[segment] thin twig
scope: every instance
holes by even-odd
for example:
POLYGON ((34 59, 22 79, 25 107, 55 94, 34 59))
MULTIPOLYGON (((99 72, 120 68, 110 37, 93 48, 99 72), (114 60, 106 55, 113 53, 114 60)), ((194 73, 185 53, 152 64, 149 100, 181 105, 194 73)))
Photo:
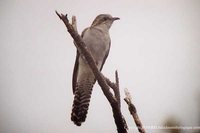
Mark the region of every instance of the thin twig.
POLYGON ((118 71, 116 69, 115 74, 115 78, 117 87, 119 88, 119 80, 118 71))
POLYGON ((115 71, 115 81, 116 83, 111 82, 110 79, 109 79, 105 77, 104 78, 109 86, 110 86, 110 89, 111 87, 114 92, 114 97, 118 103, 120 109, 121 105, 120 97, 119 84, 119 80, 118 73, 119 72, 115 71))
POLYGON ((119 86, 119 79, 117 69, 115 72, 115 77, 116 85, 118 89, 115 90, 115 96, 118 102, 119 106, 120 109, 121 107, 120 95, 119 86))
POLYGON ((126 97, 124 99, 125 101, 128 105, 130 113, 132 116, 134 120, 139 132, 141 133, 145 133, 145 129, 143 127, 141 122, 137 113, 136 107, 133 105, 131 96, 127 89, 125 89, 125 93, 126 97))
POLYGON ((77 28, 77 24, 76 17, 74 16, 72 16, 72 25, 75 31, 78 32, 77 28))

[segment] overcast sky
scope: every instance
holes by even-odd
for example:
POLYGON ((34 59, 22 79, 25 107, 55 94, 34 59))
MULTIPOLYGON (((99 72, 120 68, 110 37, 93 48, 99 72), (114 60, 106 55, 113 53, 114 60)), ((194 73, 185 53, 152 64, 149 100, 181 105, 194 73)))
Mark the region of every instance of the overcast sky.
MULTIPOLYGON (((111 50, 103 69, 103 73, 111 79, 114 79, 114 72, 117 68, 119 74, 122 100, 124 96, 123 88, 128 88, 132 96, 140 117, 144 126, 161 126, 168 117, 175 117, 183 126, 198 126, 200 119, 199 101, 200 93, 200 0, 141 0, 95 0, 45 0, 41 1, 29 0, 1 0, 0 3, 0 92, 0 133, 87 133, 91 132, 100 133, 114 133, 116 130, 110 106, 97 83, 94 87, 89 110, 86 122, 80 127, 75 126, 70 119, 71 110, 73 99, 71 80, 76 51, 73 42, 64 25, 55 14, 55 10, 62 13, 68 13, 70 17, 75 14, 77 16, 79 34, 85 28, 89 26, 98 14, 107 13, 121 18, 121 20, 114 23, 110 30, 111 39, 112 41, 111 50)), ((122 101, 122 112, 128 124, 130 133, 134 132, 134 122, 130 115, 126 104, 122 101)), ((163 131, 149 129, 148 133, 159 133, 163 131)))

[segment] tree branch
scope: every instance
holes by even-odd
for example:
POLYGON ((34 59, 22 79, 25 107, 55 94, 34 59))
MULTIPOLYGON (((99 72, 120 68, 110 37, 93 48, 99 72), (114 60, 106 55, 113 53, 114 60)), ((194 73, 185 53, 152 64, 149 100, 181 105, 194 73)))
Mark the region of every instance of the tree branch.
POLYGON ((115 76, 116 86, 118 87, 115 87, 119 89, 115 89, 115 96, 118 102, 119 106, 120 109, 121 107, 120 95, 119 86, 119 79, 117 69, 115 72, 115 76))
POLYGON ((76 18, 75 16, 72 16, 72 25, 75 31, 78 33, 77 27, 77 23, 76 18))
MULTIPOLYGON (((103 92, 110 104, 112 108, 114 118, 118 133, 127 133, 127 126, 125 120, 122 116, 119 102, 120 100, 119 88, 115 87, 114 88, 116 89, 113 89, 115 94, 115 97, 110 91, 110 86, 112 89, 110 82, 108 82, 107 78, 104 78, 103 74, 99 71, 96 65, 92 56, 89 51, 88 51, 86 46, 81 37, 78 33, 76 28, 73 27, 77 26, 73 24, 73 25, 69 23, 69 21, 67 17, 67 15, 59 14, 56 10, 56 13, 58 16, 64 23, 68 31, 74 40, 75 44, 75 45, 79 51, 85 58, 87 62, 92 70, 98 83, 102 89, 103 92), (119 97, 119 98, 116 98, 116 96, 119 97), (119 90, 114 90, 117 89, 119 90)), ((116 72, 116 80, 118 83, 116 84, 119 84, 118 76, 116 72)), ((74 23, 77 22, 73 20, 72 22, 74 23)), ((118 86, 120 85, 116 85, 114 86, 118 86)))
POLYGON ((125 89, 125 93, 126 97, 124 99, 125 101, 128 105, 130 113, 132 116, 134 120, 139 132, 141 133, 145 133, 145 131, 143 127, 142 128, 142 124, 137 113, 136 107, 132 104, 132 99, 130 94, 127 89, 125 89))

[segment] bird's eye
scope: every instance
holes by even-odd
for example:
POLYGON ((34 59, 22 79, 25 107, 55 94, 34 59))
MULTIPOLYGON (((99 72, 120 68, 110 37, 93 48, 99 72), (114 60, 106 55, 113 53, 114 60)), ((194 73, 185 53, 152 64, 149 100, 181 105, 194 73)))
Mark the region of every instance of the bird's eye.
POLYGON ((105 21, 109 19, 105 17, 103 20, 105 21))

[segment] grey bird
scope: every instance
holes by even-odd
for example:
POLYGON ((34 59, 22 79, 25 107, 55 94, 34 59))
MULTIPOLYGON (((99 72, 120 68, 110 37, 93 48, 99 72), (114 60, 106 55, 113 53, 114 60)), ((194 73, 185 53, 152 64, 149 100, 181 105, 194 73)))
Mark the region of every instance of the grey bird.
MULTIPOLYGON (((92 91, 93 85, 95 84, 96 80, 94 75, 91 69, 84 58, 79 52, 77 49, 77 53, 73 74, 72 85, 74 97, 74 100, 72 108, 71 119, 77 126, 81 126, 81 123, 85 121, 88 109, 92 91)), ((117 17, 112 17, 111 15, 107 14, 101 14, 96 17, 91 26, 85 29, 82 33, 82 38, 88 49, 92 55, 99 70, 101 71, 107 57, 109 53, 111 41, 109 33, 109 30, 114 21, 120 19, 117 17)))

